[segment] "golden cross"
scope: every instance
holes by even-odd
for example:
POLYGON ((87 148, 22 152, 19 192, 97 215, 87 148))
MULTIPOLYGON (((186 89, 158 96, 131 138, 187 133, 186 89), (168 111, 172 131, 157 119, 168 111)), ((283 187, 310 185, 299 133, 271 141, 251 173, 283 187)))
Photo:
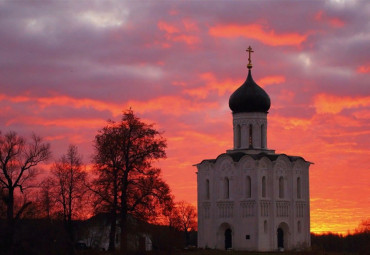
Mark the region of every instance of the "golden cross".
POLYGON ((249 53, 249 56, 248 60, 249 62, 247 66, 249 70, 250 69, 252 68, 251 57, 251 53, 255 51, 252 51, 252 49, 250 45, 246 51, 249 53))

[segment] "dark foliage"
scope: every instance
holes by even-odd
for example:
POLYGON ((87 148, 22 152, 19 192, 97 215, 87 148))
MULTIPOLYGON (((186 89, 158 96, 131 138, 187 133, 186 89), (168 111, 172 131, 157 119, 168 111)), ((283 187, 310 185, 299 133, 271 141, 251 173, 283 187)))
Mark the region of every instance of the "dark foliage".
POLYGON ((115 242, 116 222, 120 221, 121 237, 121 251, 127 251, 128 222, 127 219, 129 214, 138 219, 147 221, 156 218, 159 209, 172 201, 169 187, 163 180, 160 175, 160 169, 152 167, 152 163, 156 160, 165 158, 166 141, 156 129, 151 125, 145 123, 135 116, 131 109, 123 113, 122 120, 119 122, 110 121, 106 127, 99 131, 95 138, 94 145, 95 149, 94 162, 95 173, 97 177, 92 183, 91 189, 97 196, 96 204, 96 209, 102 212, 109 212, 111 215, 111 220, 109 251, 115 251, 115 242))
MULTIPOLYGON (((68 254, 67 246, 68 247, 69 238, 64 226, 63 221, 52 221, 45 219, 22 219, 17 222, 15 230, 14 245, 12 253, 14 255, 22 254, 33 255, 51 255, 68 254)), ((2 249, 1 250, 4 233, 0 231, 0 254, 11 254, 2 249)))
POLYGON ((0 205, 6 207, 0 209, 0 215, 4 215, 4 208, 6 211, 6 226, 2 227, 2 232, 6 233, 3 237, 3 250, 7 250, 11 253, 14 247, 16 249, 15 242, 16 226, 23 215, 33 202, 26 200, 26 190, 32 187, 31 182, 36 177, 38 172, 36 168, 38 164, 47 160, 50 156, 50 145, 43 142, 39 136, 33 135, 31 141, 30 141, 14 132, 9 132, 4 135, 0 131, 0 197, 1 201, 0 205), (18 198, 23 196, 23 201, 18 198))
POLYGON ((319 235, 311 234, 311 239, 312 249, 315 251, 336 252, 340 253, 341 252, 355 253, 364 254, 369 254, 370 248, 370 232, 366 231, 367 232, 358 232, 354 234, 350 234, 346 236, 330 233, 319 235))

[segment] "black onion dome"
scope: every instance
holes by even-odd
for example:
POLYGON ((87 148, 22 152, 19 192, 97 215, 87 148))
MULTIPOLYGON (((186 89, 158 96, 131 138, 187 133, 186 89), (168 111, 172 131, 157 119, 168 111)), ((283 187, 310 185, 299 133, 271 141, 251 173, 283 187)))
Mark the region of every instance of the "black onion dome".
POLYGON ((259 86, 255 83, 253 79, 251 74, 251 70, 249 70, 247 79, 230 97, 229 102, 229 106, 233 113, 250 112, 267 112, 270 107, 270 99, 267 93, 259 86))

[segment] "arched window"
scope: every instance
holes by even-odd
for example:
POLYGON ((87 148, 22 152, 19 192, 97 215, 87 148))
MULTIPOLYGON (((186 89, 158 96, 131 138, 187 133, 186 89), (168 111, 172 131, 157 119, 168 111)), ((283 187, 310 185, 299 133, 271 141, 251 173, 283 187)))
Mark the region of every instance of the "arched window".
POLYGON ((265 148, 264 133, 264 126, 262 123, 261 128, 261 148, 265 148))
POLYGON ((267 233, 267 220, 265 220, 264 223, 264 233, 267 233))
POLYGON ((301 223, 299 220, 297 223, 297 229, 298 233, 301 233, 301 223))
POLYGON ((279 179, 279 198, 284 198, 284 178, 281 176, 279 179))
POLYGON ((300 199, 301 197, 301 179, 299 176, 297 179, 297 198, 300 199))
POLYGON ((262 197, 266 197, 266 178, 264 175, 262 178, 262 197))
POLYGON ((249 147, 252 148, 253 148, 253 127, 251 123, 249 126, 249 147))
POLYGON ((241 129, 240 125, 237 125, 236 128, 236 148, 240 148, 241 146, 241 129))
POLYGON ((247 198, 251 198, 251 178, 252 177, 248 176, 246 178, 246 196, 247 198))
POLYGON ((224 197, 225 199, 229 199, 229 194, 230 196, 229 191, 229 179, 226 177, 225 176, 224 183, 224 197))
POLYGON ((210 198, 210 184, 208 178, 206 181, 206 199, 209 200, 210 198))

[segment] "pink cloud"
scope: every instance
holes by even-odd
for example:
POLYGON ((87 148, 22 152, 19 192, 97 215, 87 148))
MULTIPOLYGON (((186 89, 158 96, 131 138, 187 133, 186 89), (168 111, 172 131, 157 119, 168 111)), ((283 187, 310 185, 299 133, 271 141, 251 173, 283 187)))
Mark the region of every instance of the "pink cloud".
POLYGON ((343 109, 347 109, 356 108, 364 106, 370 106, 370 96, 360 97, 341 97, 332 95, 324 94, 319 94, 314 97, 314 107, 316 108, 316 112, 319 113, 326 113, 335 114, 340 113, 343 109))
POLYGON ((228 25, 218 25, 214 26, 209 29, 209 34, 215 37, 234 38, 241 37, 255 39, 267 45, 274 46, 298 46, 302 44, 307 38, 308 34, 291 33, 287 33, 277 34, 273 29, 269 29, 262 26, 258 24, 242 25, 234 24, 228 25))
POLYGON ((357 68, 357 72, 360 73, 369 73, 370 71, 370 65, 364 65, 360 66, 357 68))
POLYGON ((217 102, 197 102, 186 99, 179 96, 163 96, 144 101, 132 100, 125 103, 125 107, 122 109, 126 109, 132 107, 136 112, 143 113, 155 111, 159 111, 170 115, 181 116, 185 110, 188 112, 196 112, 202 109, 210 109, 219 107, 217 102))
POLYGON ((233 92, 237 87, 241 85, 240 81, 232 80, 233 79, 218 80, 214 74, 210 72, 206 72, 208 73, 204 73, 200 74, 200 78, 205 84, 204 86, 188 89, 184 89, 183 92, 192 96, 203 99, 207 97, 211 91, 215 91, 217 92, 219 96, 223 95, 227 92, 233 92))
MULTIPOLYGON (((167 40, 175 42, 183 42, 188 45, 192 45, 196 44, 200 42, 200 38, 193 32, 197 32, 198 30, 196 23, 190 20, 183 20, 181 24, 176 26, 176 25, 163 21, 158 21, 157 25, 160 30, 165 32, 165 36, 167 40)), ((170 47, 170 44, 166 43, 162 45, 166 48, 170 47)))
POLYGON ((331 25, 332 27, 339 28, 343 27, 345 24, 345 22, 339 18, 337 17, 330 17, 322 10, 318 12, 317 12, 314 18, 317 21, 321 22, 325 22, 331 25))
POLYGON ((268 85, 284 83, 286 80, 284 76, 280 75, 275 75, 277 76, 266 76, 262 78, 257 81, 257 84, 261 85, 263 87, 268 85))

